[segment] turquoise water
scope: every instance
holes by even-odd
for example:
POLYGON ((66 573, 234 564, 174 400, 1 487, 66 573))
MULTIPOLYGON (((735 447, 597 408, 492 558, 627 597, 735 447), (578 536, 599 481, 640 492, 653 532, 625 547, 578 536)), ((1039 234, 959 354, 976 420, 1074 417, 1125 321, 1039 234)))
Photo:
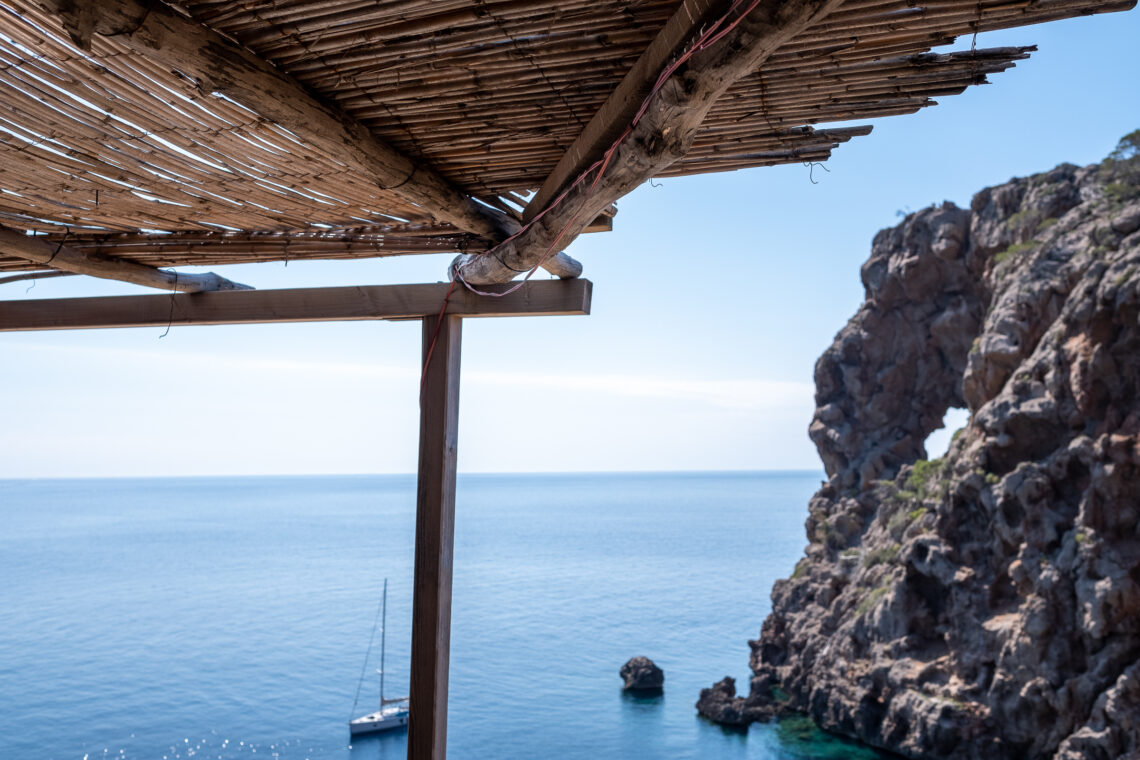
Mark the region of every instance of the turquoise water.
MULTIPOLYGON (((407 684, 414 526, 414 479, 409 476, 0 481, 0 758, 100 760, 403 758, 406 738, 401 733, 349 743, 347 727, 383 580, 388 576, 388 694, 407 684)), ((632 474, 460 477, 457 509, 449 735, 449 758, 853 758, 875 756, 795 723, 729 732, 698 718, 693 707, 699 689, 728 674, 747 684, 748 639, 758 635, 773 580, 789 573, 802 549, 807 499, 820 481, 816 473, 632 474), (617 671, 627 658, 642 654, 653 658, 667 673, 664 697, 640 699, 623 696, 617 671)), ((379 689, 372 661, 357 712, 373 710, 379 689)))

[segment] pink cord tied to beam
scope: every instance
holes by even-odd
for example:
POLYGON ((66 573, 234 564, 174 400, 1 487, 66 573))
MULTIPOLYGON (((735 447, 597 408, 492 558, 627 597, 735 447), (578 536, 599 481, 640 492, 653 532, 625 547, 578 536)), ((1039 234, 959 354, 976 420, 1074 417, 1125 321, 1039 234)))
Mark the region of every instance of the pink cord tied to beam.
MULTIPOLYGON (((686 51, 662 71, 630 123, 599 160, 589 166, 556 198, 544 209, 517 232, 492 248, 474 255, 479 256, 493 255, 501 248, 521 235, 562 202, 570 192, 597 169, 597 173, 591 185, 587 197, 591 196, 617 150, 638 124, 646 112, 651 101, 675 72, 695 54, 713 45, 738 26, 742 20, 760 4, 761 0, 753 0, 727 25, 728 19, 744 4, 745 0, 735 0, 727 12, 708 27, 686 51)), ((463 277, 462 266, 457 258, 450 268, 449 275, 453 282, 458 281, 475 294, 488 297, 502 297, 518 291, 555 252, 557 245, 582 214, 580 210, 567 221, 542 256, 516 285, 501 293, 482 291, 474 287, 463 277)))

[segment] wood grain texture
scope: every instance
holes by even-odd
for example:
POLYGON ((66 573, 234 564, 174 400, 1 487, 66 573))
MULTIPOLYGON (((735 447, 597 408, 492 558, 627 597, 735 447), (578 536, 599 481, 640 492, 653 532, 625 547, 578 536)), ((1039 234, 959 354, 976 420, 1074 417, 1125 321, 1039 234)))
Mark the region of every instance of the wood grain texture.
MULTIPOLYGON (((394 319, 409 319, 438 314, 450 285, 444 283, 299 289, 203 292, 191 295, 156 295, 0 301, 0 331, 19 331, 186 325, 202 325, 394 319)), ((590 313, 592 282, 580 279, 531 281, 512 294, 501 298, 482 297, 457 287, 446 308, 449 315, 484 317, 539 315, 580 315, 590 313)))
POLYGON ((420 397, 420 429, 415 552, 408 741, 408 760, 444 760, 446 755, 448 686, 455 509, 456 465, 460 377, 461 317, 448 315, 423 318, 423 358, 425 365, 420 397))
POLYGON ((75 250, 62 242, 50 243, 35 237, 9 230, 0 229, 0 255, 14 255, 41 265, 46 265, 66 272, 122 281, 144 286, 186 293, 231 290, 250 290, 249 286, 233 282, 214 273, 196 274, 171 272, 107 256, 94 256, 75 250))
POLYGON ((468 283, 485 284, 509 281, 519 271, 528 270, 552 251, 567 247, 603 209, 685 156, 711 107, 734 83, 753 72, 781 46, 840 6, 843 0, 774 0, 757 5, 728 35, 693 56, 667 80, 649 103, 639 122, 614 153, 606 173, 596 180, 590 178, 572 188, 562 201, 511 240, 493 250, 493 255, 470 254, 458 257, 452 265, 468 283))

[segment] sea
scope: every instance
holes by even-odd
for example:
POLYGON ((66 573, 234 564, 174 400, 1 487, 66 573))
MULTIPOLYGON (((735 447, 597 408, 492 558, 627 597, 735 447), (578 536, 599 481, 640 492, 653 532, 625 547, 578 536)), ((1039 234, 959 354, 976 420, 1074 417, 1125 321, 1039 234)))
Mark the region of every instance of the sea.
MULTIPOLYGON (((375 710, 379 696, 379 637, 375 626, 384 579, 388 579, 385 696, 406 695, 410 644, 415 487, 414 476, 357 476, 0 480, 0 760, 368 760, 406 757, 405 731, 349 741, 348 718, 375 710)), ((749 639, 758 636, 774 581, 789 574, 803 549, 807 500, 822 477, 818 472, 460 475, 457 495, 448 743, 451 759, 730 759, 881 758, 867 749, 820 732, 803 718, 731 731, 700 718, 693 707, 700 689, 730 674, 747 690, 749 639), (636 654, 651 657, 666 673, 663 695, 643 698, 622 693, 619 668, 636 654)))

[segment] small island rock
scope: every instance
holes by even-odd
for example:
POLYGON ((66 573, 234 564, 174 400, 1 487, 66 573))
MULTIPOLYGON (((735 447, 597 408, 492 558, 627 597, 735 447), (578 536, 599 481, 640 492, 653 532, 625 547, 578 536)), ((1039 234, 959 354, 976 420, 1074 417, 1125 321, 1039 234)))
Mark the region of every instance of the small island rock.
POLYGON ((640 656, 632 658, 622 666, 619 672, 624 681, 624 690, 640 691, 659 690, 663 688, 664 678, 664 673, 653 661, 646 657, 640 656))
POLYGON ((701 689, 696 708, 700 714, 720 724, 735 727, 746 726, 750 721, 745 715, 744 700, 736 696, 735 680, 731 677, 726 677, 709 688, 701 689))
POLYGON ((734 678, 727 676, 709 688, 701 689, 698 700, 695 706, 699 714, 721 725, 736 728, 743 728, 753 722, 769 720, 786 715, 790 712, 784 703, 775 699, 763 700, 752 698, 737 697, 734 678))

